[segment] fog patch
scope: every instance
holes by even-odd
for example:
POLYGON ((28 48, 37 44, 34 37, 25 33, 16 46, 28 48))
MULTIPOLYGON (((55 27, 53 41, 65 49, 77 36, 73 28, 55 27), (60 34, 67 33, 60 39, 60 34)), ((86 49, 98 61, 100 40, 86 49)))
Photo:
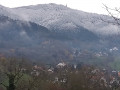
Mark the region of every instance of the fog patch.
POLYGON ((0 23, 0 30, 2 30, 9 27, 10 23, 10 21, 5 21, 7 22, 2 23, 4 22, 0 23))
POLYGON ((30 38, 24 30, 23 29, 20 33, 20 36, 25 39, 30 40, 32 40, 30 38))
POLYGON ((120 29, 120 27, 116 25, 110 25, 109 23, 109 25, 99 28, 98 32, 99 30, 99 32, 104 34, 104 35, 108 35, 109 33, 109 35, 118 34, 120 33, 119 27, 120 29), (105 33, 103 33, 103 32, 104 32, 105 33))
POLYGON ((22 14, 18 15, 22 18, 22 20, 26 21, 30 21, 29 16, 25 14, 20 13, 22 14))

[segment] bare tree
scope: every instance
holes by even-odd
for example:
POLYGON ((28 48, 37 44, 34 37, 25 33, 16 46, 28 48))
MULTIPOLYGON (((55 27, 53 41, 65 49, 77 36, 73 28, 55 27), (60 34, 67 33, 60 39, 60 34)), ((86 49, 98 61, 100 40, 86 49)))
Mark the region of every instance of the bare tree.
POLYGON ((16 86, 19 81, 23 76, 22 67, 22 63, 21 63, 15 59, 14 58, 10 58, 12 59, 6 60, 3 64, 4 68, 4 72, 3 72, 6 77, 6 80, 8 80, 8 85, 4 84, 4 82, 1 82, 1 86, 2 84, 6 89, 7 90, 15 90, 16 88, 16 86))
POLYGON ((110 20, 110 22, 108 21, 106 22, 118 25, 120 25, 120 8, 116 7, 115 8, 111 8, 104 4, 103 5, 105 9, 108 13, 108 15, 112 17, 112 18, 115 20, 111 22, 110 20))

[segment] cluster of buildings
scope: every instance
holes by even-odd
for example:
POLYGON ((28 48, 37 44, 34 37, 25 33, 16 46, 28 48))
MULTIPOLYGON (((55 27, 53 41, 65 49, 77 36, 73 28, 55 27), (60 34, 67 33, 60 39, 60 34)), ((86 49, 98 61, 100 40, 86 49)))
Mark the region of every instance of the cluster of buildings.
MULTIPOLYGON (((120 86, 120 71, 111 70, 101 69, 96 68, 92 70, 91 73, 91 77, 90 79, 91 83, 94 82, 92 83, 96 82, 96 84, 99 80, 100 85, 103 86, 111 88, 116 88, 120 86)), ((60 62, 62 63, 59 63, 53 67, 54 66, 49 66, 49 68, 47 64, 47 69, 45 66, 45 68, 37 66, 38 65, 33 66, 33 68, 31 74, 33 74, 37 76, 39 76, 41 74, 41 70, 42 72, 46 72, 50 74, 53 74, 59 71, 56 70, 61 70, 62 72, 65 71, 67 72, 69 66, 69 70, 70 68, 72 72, 72 70, 75 71, 76 71, 76 73, 80 70, 82 66, 85 66, 81 64, 75 64, 69 65, 64 62, 60 62)), ((54 78, 54 82, 59 82, 63 83, 67 82, 67 78, 65 77, 65 73, 63 73, 63 77, 62 77, 55 76, 54 78)))

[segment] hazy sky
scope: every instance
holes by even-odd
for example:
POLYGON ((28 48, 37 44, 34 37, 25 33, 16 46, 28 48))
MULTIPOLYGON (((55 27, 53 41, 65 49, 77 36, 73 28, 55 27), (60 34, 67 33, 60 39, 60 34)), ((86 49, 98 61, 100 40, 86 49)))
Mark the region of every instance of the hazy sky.
POLYGON ((107 13, 105 9, 103 9, 103 7, 102 3, 103 3, 109 6, 110 7, 119 7, 120 5, 120 0, 0 0, 0 4, 4 6, 11 7, 17 7, 22 6, 33 5, 37 4, 52 3, 61 4, 66 5, 66 3, 68 7, 75 9, 82 10, 88 12, 103 14, 106 14, 107 13))

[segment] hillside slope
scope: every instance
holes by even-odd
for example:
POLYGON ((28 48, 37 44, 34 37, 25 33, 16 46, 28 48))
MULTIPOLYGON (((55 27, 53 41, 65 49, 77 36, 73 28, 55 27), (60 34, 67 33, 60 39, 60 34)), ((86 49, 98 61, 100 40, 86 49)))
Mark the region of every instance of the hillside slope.
POLYGON ((53 30, 57 32, 66 32, 70 31, 74 32, 78 32, 80 31, 76 28, 83 27, 94 33, 98 34, 99 35, 106 35, 104 36, 119 34, 120 32, 120 27, 111 23, 107 23, 107 21, 110 22, 114 22, 112 18, 108 16, 104 15, 101 15, 93 13, 89 13, 77 10, 72 9, 62 5, 59 5, 51 3, 52 4, 41 4, 37 5, 14 8, 9 8, 1 6, 0 7, 0 14, 3 15, 7 16, 13 19, 29 21, 33 22, 48 28, 49 29, 53 31, 53 30))

